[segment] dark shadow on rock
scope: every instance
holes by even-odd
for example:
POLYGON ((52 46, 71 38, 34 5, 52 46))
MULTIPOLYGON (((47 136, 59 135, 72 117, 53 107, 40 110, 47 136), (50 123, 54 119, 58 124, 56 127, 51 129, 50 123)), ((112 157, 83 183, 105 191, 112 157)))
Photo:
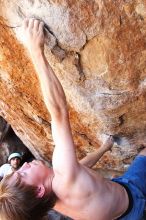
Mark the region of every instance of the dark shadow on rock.
POLYGON ((35 159, 31 152, 29 150, 17 136, 10 125, 7 123, 5 119, 3 119, 0 115, 0 166, 5 163, 7 163, 7 159, 10 154, 14 152, 18 152, 22 154, 23 157, 22 164, 26 161, 28 162, 33 160, 34 159, 35 159))

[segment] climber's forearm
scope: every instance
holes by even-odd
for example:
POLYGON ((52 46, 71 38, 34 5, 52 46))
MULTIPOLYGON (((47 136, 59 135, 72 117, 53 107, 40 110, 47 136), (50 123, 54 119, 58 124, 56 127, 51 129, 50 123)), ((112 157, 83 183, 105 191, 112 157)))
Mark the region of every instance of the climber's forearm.
POLYGON ((112 147, 114 143, 114 140, 112 136, 109 136, 107 139, 101 146, 98 150, 94 152, 89 154, 84 158, 80 161, 81 164, 86 166, 90 168, 92 168, 98 161, 103 155, 106 152, 110 150, 111 150, 112 147))
POLYGON ((81 160, 80 161, 81 164, 90 168, 92 168, 98 161, 103 155, 107 150, 102 148, 99 148, 96 152, 90 153, 85 157, 81 160))
POLYGON ((52 119, 58 118, 59 119, 63 114, 67 112, 66 109, 66 100, 62 87, 60 83, 49 64, 44 54, 45 35, 44 34, 44 22, 40 21, 41 20, 30 18, 32 19, 25 19, 22 26, 25 35, 24 40, 24 44, 28 50, 29 52, 39 78, 44 100, 49 112, 50 112, 52 119))
POLYGON ((31 52, 31 57, 36 70, 37 74, 39 78, 44 99, 46 105, 50 113, 52 118, 57 116, 57 118, 61 114, 67 113, 66 110, 66 100, 64 92, 60 83, 54 72, 48 62, 45 56, 43 49, 39 48, 37 49, 34 50, 36 51, 31 52))

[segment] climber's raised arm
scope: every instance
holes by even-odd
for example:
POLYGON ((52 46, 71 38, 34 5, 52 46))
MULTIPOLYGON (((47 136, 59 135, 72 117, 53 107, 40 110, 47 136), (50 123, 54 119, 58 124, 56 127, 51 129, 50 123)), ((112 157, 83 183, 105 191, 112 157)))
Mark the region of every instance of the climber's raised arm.
POLYGON ((55 172, 61 175, 65 175, 68 177, 72 176, 73 172, 76 173, 76 168, 79 164, 76 157, 74 144, 73 141, 70 126, 67 107, 66 98, 62 86, 48 62, 45 56, 44 51, 44 44, 45 40, 44 31, 44 23, 38 20, 34 19, 24 20, 23 28, 26 36, 25 40, 25 44, 28 49, 35 68, 39 79, 44 100, 47 108, 50 113, 52 121, 52 135, 54 140, 55 146, 52 162, 54 171, 55 172))

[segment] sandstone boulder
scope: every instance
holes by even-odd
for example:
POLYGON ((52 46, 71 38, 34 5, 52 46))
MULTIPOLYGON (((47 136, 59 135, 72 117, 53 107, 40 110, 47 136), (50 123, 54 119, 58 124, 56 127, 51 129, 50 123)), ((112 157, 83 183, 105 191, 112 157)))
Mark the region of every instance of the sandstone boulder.
POLYGON ((28 54, 22 44, 23 36, 22 37, 21 26, 22 22, 25 17, 35 17, 43 20, 48 27, 46 45, 46 52, 47 58, 64 87, 68 102, 72 129, 77 151, 78 157, 81 158, 88 152, 96 150, 105 139, 105 135, 115 135, 117 141, 114 145, 112 152, 106 154, 96 166, 105 169, 117 170, 122 171, 127 168, 133 157, 146 142, 146 50, 146 6, 145 1, 139 0, 130 0, 126 1, 122 0, 113 1, 107 0, 61 0, 57 1, 53 0, 48 1, 46 0, 1 0, 0 5, 0 115, 4 117, 11 125, 15 132, 37 158, 50 159, 54 145, 51 137, 50 116, 44 104, 35 72, 28 54))

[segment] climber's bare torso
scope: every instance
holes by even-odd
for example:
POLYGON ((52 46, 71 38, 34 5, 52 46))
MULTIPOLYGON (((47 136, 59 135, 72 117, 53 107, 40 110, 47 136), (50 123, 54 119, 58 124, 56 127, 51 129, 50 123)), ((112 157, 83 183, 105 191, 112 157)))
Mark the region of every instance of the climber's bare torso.
POLYGON ((103 178, 103 177, 96 172, 88 168, 79 165, 79 172, 76 177, 72 182, 66 183, 62 181, 56 177, 53 182, 54 183, 54 187, 57 188, 56 192, 60 200, 56 204, 55 209, 63 214, 67 215, 76 220, 90 220, 88 219, 97 220, 111 220, 123 214, 127 209, 129 203, 127 194, 124 188, 118 184, 103 178), (57 183, 60 182, 60 184, 57 183))

